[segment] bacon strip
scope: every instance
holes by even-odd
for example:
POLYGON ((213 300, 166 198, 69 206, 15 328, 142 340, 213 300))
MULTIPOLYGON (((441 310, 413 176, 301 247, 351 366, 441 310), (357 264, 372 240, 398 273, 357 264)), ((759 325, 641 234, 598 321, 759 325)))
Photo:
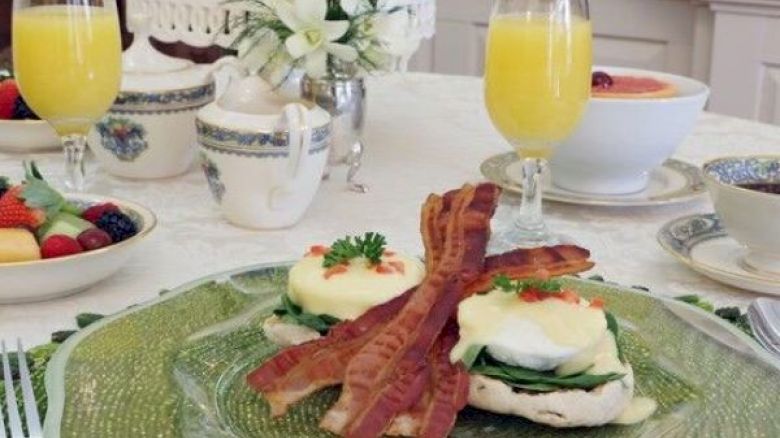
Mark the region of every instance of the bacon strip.
POLYGON ((528 249, 519 249, 487 258, 484 271, 477 280, 470 284, 467 291, 469 295, 487 290, 491 288, 493 278, 498 275, 505 275, 513 279, 521 279, 535 277, 558 276, 572 274, 587 271, 593 267, 594 263, 589 260, 590 254, 588 250, 572 245, 559 245, 559 246, 528 249))
POLYGON ((291 405, 322 388, 341 383, 347 364, 354 354, 375 334, 382 323, 390 319, 400 311, 413 293, 414 289, 410 290, 388 302, 374 307, 355 320, 341 323, 333 327, 326 337, 284 349, 247 376, 247 383, 255 390, 263 393, 271 408, 271 416, 282 416, 291 405))
POLYGON ((424 395, 414 408, 396 417, 387 433, 394 436, 418 436, 422 438, 445 438, 454 425, 459 411, 464 408, 467 403, 469 384, 469 376, 467 370, 459 363, 454 365, 450 361, 450 352, 458 340, 458 325, 452 318, 448 323, 429 354, 428 359, 431 369, 431 375, 424 395))
POLYGON ((475 188, 467 185, 454 197, 445 239, 444 252, 441 261, 432 274, 427 276, 401 312, 368 343, 358 353, 349 363, 345 376, 344 386, 339 401, 325 414, 320 427, 348 437, 367 437, 380 435, 396 415, 412 406, 418 399, 411 400, 409 394, 421 394, 423 383, 419 377, 424 369, 425 357, 462 296, 466 285, 483 270, 485 250, 489 236, 489 222, 497 203, 499 191, 494 185, 485 184, 475 188))

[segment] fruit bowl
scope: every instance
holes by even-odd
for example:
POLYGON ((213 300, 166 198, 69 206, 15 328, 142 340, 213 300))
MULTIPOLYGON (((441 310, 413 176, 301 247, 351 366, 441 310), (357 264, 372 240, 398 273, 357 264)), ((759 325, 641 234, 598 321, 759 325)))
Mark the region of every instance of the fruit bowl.
POLYGON ((55 150, 60 147, 60 142, 56 133, 46 121, 40 120, 0 120, 0 152, 28 153, 55 150))
POLYGON ((137 225, 138 233, 128 239, 103 248, 64 257, 22 262, 0 263, 0 304, 6 304, 41 301, 72 294, 83 290, 114 274, 127 262, 142 241, 152 232, 156 225, 156 217, 151 211, 135 203, 97 195, 67 195, 68 201, 82 207, 100 204, 113 203, 137 225))

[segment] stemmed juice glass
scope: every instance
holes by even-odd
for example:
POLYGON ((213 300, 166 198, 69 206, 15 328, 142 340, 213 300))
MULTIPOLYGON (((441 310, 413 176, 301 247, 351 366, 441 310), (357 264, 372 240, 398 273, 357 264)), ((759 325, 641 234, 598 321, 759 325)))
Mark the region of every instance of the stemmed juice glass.
POLYGON ((541 178, 556 144, 571 134, 580 120, 590 95, 592 59, 592 28, 589 20, 587 0, 496 0, 490 22, 486 48, 485 99, 490 118, 497 129, 516 151, 522 161, 523 177, 523 193, 520 207, 513 211, 513 222, 508 228, 498 231, 494 237, 500 247, 534 247, 558 243, 559 238, 549 232, 543 220, 542 209, 541 178))
POLYGON ((61 138, 66 160, 66 174, 65 185, 69 190, 79 192, 84 190, 85 173, 83 160, 88 132, 110 107, 118 94, 121 78, 121 46, 118 15, 115 0, 14 0, 12 42, 15 74, 23 97, 33 111, 51 124, 61 138))

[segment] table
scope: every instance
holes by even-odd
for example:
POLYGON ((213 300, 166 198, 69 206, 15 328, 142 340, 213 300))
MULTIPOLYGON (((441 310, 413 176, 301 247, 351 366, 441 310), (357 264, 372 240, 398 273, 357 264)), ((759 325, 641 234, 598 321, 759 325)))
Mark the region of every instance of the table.
MULTIPOLYGON (((327 243, 345 234, 376 230, 386 234, 392 247, 418 255, 422 250, 418 228, 420 206, 428 192, 440 192, 482 179, 478 168, 483 159, 506 150, 504 141, 492 127, 483 106, 480 78, 419 74, 408 74, 373 78, 369 82, 369 115, 365 141, 368 151, 361 177, 372 186, 370 193, 362 195, 346 191, 341 170, 325 183, 303 221, 291 229, 275 231, 250 231, 234 227, 221 218, 218 207, 211 199, 204 176, 197 168, 179 178, 155 181, 130 181, 108 176, 93 163, 89 168, 94 178, 93 192, 137 201, 151 208, 159 216, 159 227, 136 256, 117 275, 77 295, 42 303, 0 306, 0 339, 21 336, 28 346, 47 341, 52 331, 74 327, 74 316, 81 312, 111 313, 157 296, 159 291, 217 272, 262 262, 295 260, 313 243, 327 243)), ((548 219, 553 229, 572 236, 592 251, 597 266, 592 272, 626 285, 643 285, 662 295, 701 294, 718 305, 745 305, 757 295, 718 284, 682 266, 662 250, 655 241, 656 231, 667 221, 686 214, 713 211, 708 198, 704 197, 686 204, 654 208, 602 208, 546 203, 548 219)), ((780 150, 780 128, 712 114, 703 114, 692 136, 680 148, 677 157, 697 164, 714 157, 733 154, 771 153, 780 150)), ((21 160, 35 158, 54 181, 62 175, 62 158, 58 153, 33 156, 0 154, 0 174, 16 178, 22 175, 21 160)))

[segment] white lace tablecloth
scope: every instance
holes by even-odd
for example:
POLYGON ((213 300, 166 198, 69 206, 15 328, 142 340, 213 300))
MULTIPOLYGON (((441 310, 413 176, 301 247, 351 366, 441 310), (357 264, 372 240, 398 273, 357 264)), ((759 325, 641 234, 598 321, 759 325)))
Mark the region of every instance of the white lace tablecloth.
MULTIPOLYGON (((0 306, 0 339, 21 336, 29 345, 47 341, 50 332, 73 327, 75 314, 88 311, 108 314, 157 296, 158 292, 213 273, 262 262, 284 261, 298 258, 311 243, 327 243, 345 234, 374 230, 385 233, 393 247, 416 254, 422 250, 418 228, 418 216, 421 203, 429 192, 441 192, 481 178, 478 165, 486 158, 507 150, 502 138, 494 131, 483 107, 481 80, 475 78, 414 74, 374 78, 369 85, 369 117, 365 143, 368 151, 361 176, 372 188, 365 196, 346 191, 339 171, 325 183, 303 221, 291 229, 276 231, 249 231, 228 225, 211 199, 204 176, 198 169, 176 179, 146 182, 122 180, 106 175, 93 162, 89 169, 94 177, 92 192, 134 200, 151 208, 159 217, 159 227, 134 259, 115 276, 77 295, 43 303, 0 306)), ((718 305, 733 304, 744 306, 757 295, 731 288, 705 278, 676 262, 659 247, 654 237, 661 224, 685 214, 712 211, 710 201, 705 197, 687 204, 655 208, 600 208, 546 203, 550 226, 575 238, 592 252, 597 265, 593 272, 622 284, 650 286, 654 293, 672 296, 693 293, 704 295, 718 305)), ((713 157, 741 153, 772 153, 780 150, 780 128, 712 114, 703 115, 694 133, 679 150, 678 158, 699 164, 713 157)), ((0 175, 21 177, 21 161, 32 156, 0 154, 0 175)), ((63 161, 59 153, 34 156, 53 179, 60 176, 63 161)))

